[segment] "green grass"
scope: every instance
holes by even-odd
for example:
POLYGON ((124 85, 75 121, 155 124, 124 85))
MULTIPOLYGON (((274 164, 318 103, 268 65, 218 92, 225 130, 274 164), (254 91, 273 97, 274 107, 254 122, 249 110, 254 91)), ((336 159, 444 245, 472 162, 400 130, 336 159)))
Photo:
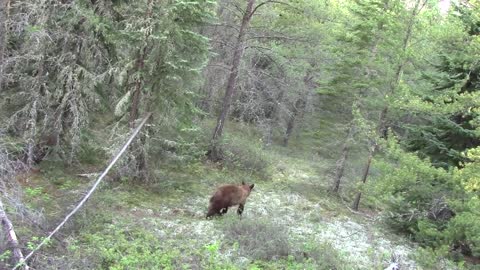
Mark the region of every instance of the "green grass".
MULTIPOLYGON (((275 146, 265 150, 260 143, 251 143, 257 134, 251 131, 239 132, 245 127, 235 126, 227 130, 229 134, 243 134, 241 138, 230 135, 230 141, 252 155, 262 154, 252 159, 262 159, 267 165, 261 174, 253 168, 244 167, 251 162, 241 160, 228 166, 220 166, 196 158, 180 163, 170 160, 151 160, 154 178, 149 184, 138 184, 125 179, 119 182, 105 181, 93 195, 84 207, 62 230, 59 238, 63 239, 63 246, 55 240, 49 247, 40 251, 35 262, 37 269, 384 269, 390 250, 402 250, 402 260, 407 260, 412 248, 388 237, 391 233, 382 229, 379 225, 347 210, 344 203, 340 198, 329 193, 329 180, 328 171, 331 167, 331 160, 322 158, 313 151, 305 153, 305 149, 285 148, 275 146), (242 219, 237 216, 234 208, 221 218, 206 221, 205 216, 209 198, 219 184, 242 182, 255 183, 255 188, 247 201, 242 219)), ((79 172, 96 172, 100 170, 87 163, 78 168, 65 168, 61 163, 45 162, 41 165, 42 173, 32 178, 26 190, 27 201, 31 202, 33 208, 44 210, 51 228, 81 197, 91 184, 92 180, 74 176, 79 172)), ((40 232, 20 229, 24 240, 40 232)), ((308 142, 296 142, 294 137, 292 144, 308 142)), ((250 159, 247 154, 241 159, 250 159)))

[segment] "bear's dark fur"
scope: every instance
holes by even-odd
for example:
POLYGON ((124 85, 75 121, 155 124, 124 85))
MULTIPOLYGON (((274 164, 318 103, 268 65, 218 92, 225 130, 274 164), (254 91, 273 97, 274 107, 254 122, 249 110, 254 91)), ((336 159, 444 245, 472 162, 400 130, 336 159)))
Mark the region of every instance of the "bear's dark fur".
POLYGON ((210 203, 206 217, 207 218, 217 215, 221 216, 227 212, 229 207, 239 205, 237 210, 238 216, 242 214, 246 200, 254 187, 254 184, 249 185, 242 182, 242 185, 224 185, 219 187, 214 194, 210 199, 210 203))

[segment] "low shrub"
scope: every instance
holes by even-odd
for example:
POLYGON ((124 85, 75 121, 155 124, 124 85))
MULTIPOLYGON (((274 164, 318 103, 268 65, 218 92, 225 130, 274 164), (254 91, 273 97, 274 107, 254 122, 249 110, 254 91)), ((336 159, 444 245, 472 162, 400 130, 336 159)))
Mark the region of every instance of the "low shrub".
POLYGON ((273 260, 282 258, 286 258, 293 253, 288 237, 288 229, 284 226, 272 222, 264 219, 246 220, 248 219, 241 220, 234 219, 230 220, 227 220, 224 225, 225 241, 226 244, 237 245, 239 253, 254 260, 273 260))
MULTIPOLYGON (((275 257, 275 259, 267 260, 256 259, 251 257, 248 258, 255 260, 249 265, 248 269, 254 270, 255 269, 278 269, 301 270, 346 270, 355 269, 355 267, 337 250, 330 244, 326 242, 317 243, 317 242, 309 241, 300 247, 298 246, 293 247, 289 245, 290 253, 288 256, 279 257, 275 257)), ((241 254, 245 256, 249 254, 241 254)))
POLYGON ((315 269, 345 269, 345 270, 354 268, 342 255, 338 250, 333 247, 330 243, 326 242, 321 243, 309 242, 304 247, 301 254, 307 262, 313 262, 315 265, 315 269))
POLYGON ((250 173, 255 174, 263 178, 270 178, 270 163, 263 150, 261 145, 257 143, 253 143, 247 140, 234 139, 230 139, 225 141, 221 147, 223 151, 223 163, 225 167, 233 169, 239 169, 250 173))
POLYGON ((480 216, 478 212, 480 201, 476 187, 479 185, 478 176, 480 169, 480 152, 473 151, 469 156, 471 162, 463 164, 463 168, 458 168, 448 171, 433 166, 429 160, 421 159, 414 153, 405 152, 394 140, 389 139, 384 159, 376 160, 375 165, 381 172, 382 178, 372 182, 376 196, 384 203, 385 221, 390 227, 400 232, 409 234, 424 247, 429 247, 440 250, 445 247, 452 251, 449 255, 456 256, 455 260, 462 260, 462 255, 480 257, 480 226, 478 222, 480 216))
POLYGON ((161 269, 165 270, 182 269, 206 269, 219 270, 238 269, 229 262, 222 259, 217 244, 206 245, 199 248, 193 248, 183 245, 171 246, 173 239, 162 238, 152 232, 139 228, 130 228, 125 224, 118 223, 107 226, 101 231, 91 233, 83 232, 75 239, 68 239, 66 249, 60 252, 51 251, 40 252, 34 265, 36 269, 107 269, 111 270, 136 269, 161 269))
POLYGON ((462 270, 467 269, 463 263, 456 263, 448 259, 449 255, 449 248, 446 246, 442 246, 434 249, 430 247, 423 248, 419 248, 417 252, 414 255, 415 261, 424 269, 436 269, 440 270, 455 269, 462 270))

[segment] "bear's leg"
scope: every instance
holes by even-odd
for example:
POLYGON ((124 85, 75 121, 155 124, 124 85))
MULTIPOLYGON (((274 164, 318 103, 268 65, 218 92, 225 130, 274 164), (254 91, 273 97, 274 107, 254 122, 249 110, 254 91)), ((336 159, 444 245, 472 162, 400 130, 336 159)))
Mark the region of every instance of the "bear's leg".
POLYGON ((224 207, 226 208, 222 208, 220 211, 220 215, 223 215, 227 213, 228 211, 228 207, 224 207))
POLYGON ((243 212, 244 208, 244 204, 239 204, 237 211, 237 214, 241 216, 243 212))

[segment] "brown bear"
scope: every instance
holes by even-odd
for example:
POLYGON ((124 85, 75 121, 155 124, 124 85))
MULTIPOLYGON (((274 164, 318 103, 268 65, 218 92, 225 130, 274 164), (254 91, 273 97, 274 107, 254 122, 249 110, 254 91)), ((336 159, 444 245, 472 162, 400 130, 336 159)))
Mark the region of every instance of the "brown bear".
POLYGON ((221 216, 227 213, 229 207, 233 206, 238 205, 237 213, 241 216, 243 211, 246 200, 249 195, 254 187, 254 184, 249 185, 242 182, 242 185, 224 185, 219 187, 214 194, 210 199, 210 203, 206 217, 207 218, 217 215, 221 216))

